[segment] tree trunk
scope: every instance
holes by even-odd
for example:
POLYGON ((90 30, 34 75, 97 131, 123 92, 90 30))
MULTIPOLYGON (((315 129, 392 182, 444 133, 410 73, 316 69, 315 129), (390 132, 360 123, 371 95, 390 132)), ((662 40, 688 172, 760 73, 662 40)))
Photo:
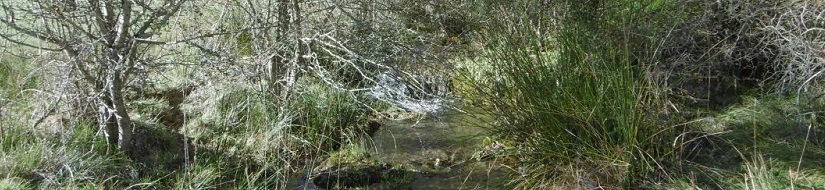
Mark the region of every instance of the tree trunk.
POLYGON ((134 127, 125 105, 125 101, 123 94, 124 84, 126 80, 125 76, 128 72, 131 65, 134 47, 134 40, 130 32, 132 8, 132 2, 128 0, 120 0, 121 11, 117 19, 109 18, 105 28, 109 29, 107 37, 107 60, 103 64, 107 67, 103 90, 105 98, 108 99, 107 112, 109 118, 105 124, 110 145, 115 145, 128 155, 132 153, 133 148, 132 135, 134 131, 134 127))
MULTIPOLYGON (((277 50, 269 61, 269 90, 280 93, 282 89, 281 83, 286 69, 286 64, 288 64, 288 60, 286 58, 287 54, 286 51, 281 50, 277 50)), ((280 43, 285 42, 287 38, 286 37, 289 31, 290 27, 289 8, 289 4, 290 0, 278 0, 278 17, 277 15, 278 23, 277 28, 276 41, 280 43)), ((280 94, 276 97, 282 101, 280 94)), ((280 104, 284 102, 279 102, 280 104)))
MULTIPOLYGON (((124 101, 122 92, 124 79, 123 81, 117 69, 114 69, 115 73, 110 74, 107 78, 107 85, 108 97, 111 101, 112 110, 110 110, 117 126, 116 131, 112 130, 108 134, 117 134, 117 147, 128 154, 132 152, 132 135, 134 127, 130 117, 129 116, 124 101)), ((110 129, 115 129, 111 127, 106 127, 110 129)))
POLYGON ((300 0, 279 0, 278 14, 279 26, 277 37, 281 42, 289 41, 293 43, 292 52, 286 51, 281 51, 277 52, 273 59, 270 59, 270 90, 279 93, 277 98, 281 101, 279 104, 282 109, 288 106, 288 103, 295 84, 300 75, 300 70, 302 63, 302 56, 306 51, 304 45, 301 41, 301 31, 300 4, 300 0))

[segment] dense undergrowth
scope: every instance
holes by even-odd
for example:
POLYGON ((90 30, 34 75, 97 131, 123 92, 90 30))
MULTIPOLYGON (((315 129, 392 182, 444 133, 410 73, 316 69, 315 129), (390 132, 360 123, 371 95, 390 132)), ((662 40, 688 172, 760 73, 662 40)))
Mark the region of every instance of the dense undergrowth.
MULTIPOLYGON (((260 61, 270 54, 268 35, 244 31, 224 36, 226 52, 213 52, 230 64, 185 64, 164 66, 142 73, 149 82, 128 92, 129 113, 141 132, 137 133, 145 149, 129 156, 109 146, 101 133, 88 98, 76 83, 63 81, 59 54, 40 53, 23 47, 3 49, 0 61, 0 189, 288 189, 295 186, 296 177, 311 171, 331 155, 347 154, 347 148, 369 149, 369 136, 377 130, 378 112, 396 103, 368 95, 364 90, 381 83, 377 75, 391 73, 406 76, 406 90, 421 97, 459 96, 458 108, 482 114, 487 137, 480 145, 485 149, 502 149, 484 157, 512 171, 512 189, 602 188, 607 189, 771 189, 816 188, 825 186, 825 148, 822 113, 825 108, 821 80, 825 62, 824 3, 802 1, 672 1, 668 0, 618 1, 398 1, 392 16, 363 13, 362 24, 339 22, 348 31, 340 36, 295 42, 308 47, 298 59, 305 59, 292 89, 286 95, 273 92, 278 89, 260 73, 260 61), (451 93, 434 93, 436 88, 414 77, 439 75, 451 93)), ((175 47, 180 59, 196 62, 193 49, 175 47)), ((241 27, 247 21, 240 7, 231 17, 241 27)), ((313 17, 309 26, 327 24, 313 17)))
MULTIPOLYGON (((782 12, 818 7, 816 12, 822 12, 821 4, 789 1, 770 5, 757 2, 653 1, 567 1, 552 3, 527 2, 488 4, 488 9, 501 14, 491 14, 489 27, 479 32, 484 46, 479 56, 460 63, 462 88, 466 90, 466 99, 497 118, 489 132, 502 144, 509 147, 500 159, 522 177, 513 178, 517 188, 667 188, 776 189, 820 186, 821 162, 809 159, 822 150, 822 144, 810 140, 821 130, 821 121, 814 119, 819 111, 809 102, 811 82, 819 79, 816 71, 804 71, 790 68, 820 68, 822 56, 807 52, 809 48, 818 49, 824 39, 817 33, 801 39, 795 31, 804 30, 803 23, 817 25, 823 18, 796 11, 796 15, 810 19, 776 19, 795 13, 782 12), (720 118, 732 123, 706 123, 707 118, 720 118), (707 125, 735 127, 705 131, 707 125), (809 93, 775 93, 807 90, 809 93), (760 98, 747 98, 748 93, 760 98), (788 46, 799 47, 789 51, 788 46)), ((814 27, 807 31, 815 33, 822 28, 814 27)))
POLYGON ((169 105, 168 97, 141 99, 133 101, 136 117, 150 143, 142 155, 129 157, 110 148, 93 122, 48 116, 39 126, 32 127, 41 115, 22 112, 39 100, 29 98, 38 86, 37 75, 26 75, 34 70, 10 59, 4 59, 5 72, 2 76, 7 85, 3 87, 2 147, 2 162, 0 172, 4 177, 0 188, 23 189, 79 188, 84 189, 154 188, 191 189, 235 188, 242 189, 267 188, 282 189, 287 187, 290 179, 320 161, 322 156, 346 143, 360 141, 369 130, 367 125, 368 115, 350 95, 317 85, 307 85, 297 90, 295 102, 283 112, 277 111, 263 92, 254 88, 223 88, 219 85, 211 86, 200 86, 191 92, 186 100, 173 107, 169 105), (163 116, 173 109, 181 109, 187 120, 185 125, 178 129, 170 129, 163 116))

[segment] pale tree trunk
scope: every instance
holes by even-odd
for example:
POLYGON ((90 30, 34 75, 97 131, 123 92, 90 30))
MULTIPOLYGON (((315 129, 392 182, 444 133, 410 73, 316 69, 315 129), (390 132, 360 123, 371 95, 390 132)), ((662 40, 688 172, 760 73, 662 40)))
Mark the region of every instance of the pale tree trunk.
POLYGON ((106 36, 109 48, 106 49, 108 56, 105 62, 107 69, 105 80, 104 93, 109 105, 105 105, 108 113, 100 113, 105 114, 114 119, 108 119, 107 122, 100 124, 105 126, 110 145, 115 145, 120 149, 128 154, 132 152, 132 135, 134 127, 131 119, 126 108, 123 92, 126 73, 134 60, 130 59, 132 53, 134 40, 130 32, 132 7, 133 5, 131 0, 120 0, 121 11, 115 20, 109 17, 105 25, 111 27, 100 27, 109 29, 109 35, 106 36))
MULTIPOLYGON (((132 150, 132 134, 134 131, 134 126, 126 108, 125 101, 123 95, 124 81, 119 73, 119 69, 110 69, 107 75, 105 84, 106 98, 108 103, 107 108, 107 114, 111 119, 101 124, 105 126, 110 145, 115 145, 124 152, 130 153, 132 150)), ((119 65, 112 65, 116 67, 119 65)))
POLYGON ((286 51, 279 51, 274 55, 274 59, 270 59, 269 67, 270 69, 269 77, 270 81, 270 89, 278 93, 278 98, 280 101, 280 106, 282 110, 289 106, 289 100, 296 82, 300 75, 300 69, 303 64, 302 55, 306 53, 306 48, 301 41, 301 24, 302 20, 300 16, 300 0, 279 0, 278 15, 278 31, 277 36, 279 42, 290 41, 293 43, 292 52, 286 51))
MULTIPOLYGON (((285 58, 286 54, 281 50, 277 50, 272 56, 269 60, 268 66, 269 72, 268 76, 269 82, 269 89, 275 92, 280 92, 281 88, 281 82, 283 74, 286 69, 284 64, 286 63, 285 58)), ((277 18, 278 22, 277 27, 276 42, 282 42, 286 41, 286 36, 289 30, 290 23, 289 20, 289 4, 290 0, 278 0, 278 14, 277 18)), ((282 101, 280 94, 277 98, 282 101)))
POLYGON ((292 12, 290 17, 292 21, 291 33, 293 34, 293 42, 295 46, 291 61, 289 61, 288 68, 286 72, 284 89, 282 89, 281 96, 281 100, 289 101, 289 98, 292 93, 295 83, 300 75, 300 68, 303 64, 303 59, 302 57, 305 53, 305 47, 301 40, 302 34, 301 27, 302 21, 301 17, 300 0, 292 0, 292 12))

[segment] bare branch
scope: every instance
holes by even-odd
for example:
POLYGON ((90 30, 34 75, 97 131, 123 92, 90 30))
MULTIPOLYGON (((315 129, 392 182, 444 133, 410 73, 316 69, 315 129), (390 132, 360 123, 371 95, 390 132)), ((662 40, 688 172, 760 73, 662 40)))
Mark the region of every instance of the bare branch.
MULTIPOLYGON (((165 9, 154 9, 150 6, 140 1, 133 1, 134 3, 138 5, 144 9, 148 10, 153 13, 150 16, 147 21, 143 22, 143 24, 141 24, 140 28, 136 30, 136 34, 141 35, 145 35, 147 31, 154 23, 159 17, 165 16, 170 13, 166 12, 165 9)), ((165 7, 172 4, 172 1, 165 1, 165 3, 160 7, 165 7)), ((152 36, 142 36, 143 38, 147 38, 152 36)))
POLYGON ((58 19, 68 24, 68 27, 73 28, 73 30, 76 30, 82 33, 91 39, 96 39, 100 38, 96 36, 91 33, 82 27, 71 19, 67 18, 61 11, 55 11, 55 12, 58 17, 58 19))
POLYGON ((94 15, 94 19, 97 23, 97 25, 100 31, 99 30, 100 35, 107 35, 108 31, 106 31, 107 25, 103 10, 100 4, 99 0, 89 0, 91 11, 94 15))
POLYGON ((52 48, 44 47, 36 45, 17 40, 11 38, 6 35, 0 34, 0 38, 2 38, 10 42, 15 44, 24 46, 41 50, 54 51, 62 51, 65 49, 63 48, 58 49, 52 48))
POLYGON ((10 28, 28 36, 36 38, 44 41, 49 42, 62 47, 68 46, 68 44, 64 39, 60 39, 53 36, 54 35, 43 34, 45 33, 36 32, 27 28, 20 27, 20 26, 14 23, 7 20, 0 20, 0 24, 1 22, 10 28))
MULTIPOLYGON (((159 9, 156 13, 157 13, 157 15, 152 17, 161 16, 163 17, 156 23, 154 18, 151 19, 142 25, 140 29, 137 30, 138 34, 145 34, 145 33, 153 24, 157 24, 162 25, 168 22, 172 15, 176 15, 180 10, 181 6, 187 1, 185 0, 180 0, 176 2, 178 3, 170 3, 172 4, 171 9, 171 11, 167 11, 163 9, 159 9)), ((172 2, 173 1, 169 0, 168 2, 172 2)))

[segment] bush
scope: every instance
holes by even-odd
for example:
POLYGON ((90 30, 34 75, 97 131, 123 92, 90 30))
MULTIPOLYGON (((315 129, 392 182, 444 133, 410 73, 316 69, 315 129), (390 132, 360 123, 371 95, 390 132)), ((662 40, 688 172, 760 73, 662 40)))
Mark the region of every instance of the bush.
POLYGON ((757 1, 753 0, 739 1, 732 0, 712 1, 689 2, 686 10, 691 21, 678 26, 663 46, 662 54, 666 59, 661 66, 671 73, 668 82, 676 89, 675 98, 683 100, 690 105, 695 102, 702 106, 713 108, 721 108, 739 101, 739 99, 728 100, 729 94, 743 94, 753 89, 787 94, 809 84, 811 79, 818 79, 823 67, 825 56, 821 51, 825 46, 825 37, 823 32, 825 4, 808 1, 757 1))

